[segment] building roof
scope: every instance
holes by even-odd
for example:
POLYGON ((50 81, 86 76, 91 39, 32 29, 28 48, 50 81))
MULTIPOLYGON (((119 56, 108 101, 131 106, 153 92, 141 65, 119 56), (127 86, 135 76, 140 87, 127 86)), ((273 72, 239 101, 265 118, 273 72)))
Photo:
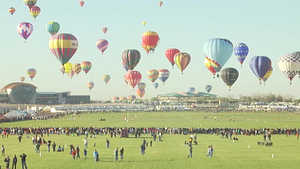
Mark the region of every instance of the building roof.
POLYGON ((11 117, 26 116, 27 114, 27 113, 23 111, 18 110, 14 110, 4 115, 6 117, 11 117))
POLYGON ((50 95, 54 94, 58 94, 58 92, 37 92, 37 94, 41 95, 45 95, 52 94, 50 95))
POLYGON ((12 89, 18 86, 23 85, 27 85, 32 87, 36 89, 37 89, 37 87, 33 85, 28 83, 14 82, 15 83, 11 83, 6 85, 0 90, 2 94, 3 93, 6 93, 7 88, 8 89, 12 89))

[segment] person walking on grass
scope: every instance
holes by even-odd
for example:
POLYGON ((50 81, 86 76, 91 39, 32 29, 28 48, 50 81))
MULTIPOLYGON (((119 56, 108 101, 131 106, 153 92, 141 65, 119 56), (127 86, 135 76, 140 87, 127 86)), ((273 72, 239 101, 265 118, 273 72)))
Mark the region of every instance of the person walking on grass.
POLYGON ((9 169, 10 159, 8 155, 7 158, 4 159, 4 161, 6 164, 6 169, 9 169))
POLYGON ((100 161, 99 160, 99 155, 96 149, 95 150, 93 153, 94 158, 94 162, 100 161))
POLYGON ((209 144, 207 151, 207 155, 205 156, 210 157, 211 152, 211 148, 209 144))
POLYGON ((110 142, 107 138, 106 143, 106 147, 109 148, 110 144, 110 142))
POLYGON ((76 149, 77 158, 80 158, 80 153, 79 155, 80 150, 78 145, 76 149))
POLYGON ((114 161, 118 161, 118 149, 117 147, 114 151, 114 161))
POLYGON ((192 151, 193 147, 192 149, 192 144, 189 144, 189 154, 190 155, 186 156, 192 158, 192 151))
POLYGON ((5 156, 5 148, 3 144, 1 147, 2 156, 5 156))
POLYGON ((120 150, 120 158, 123 162, 124 149, 123 146, 120 150))
POLYGON ((76 151, 74 150, 72 150, 72 158, 75 160, 76 151))
POLYGON ((27 169, 26 160, 27 155, 24 153, 20 155, 22 164, 22 169, 25 169, 23 168, 27 169))
POLYGON ((213 151, 214 151, 212 144, 210 147, 210 157, 214 156, 213 155, 213 151))
POLYGON ((13 160, 12 169, 16 169, 17 162, 17 158, 15 154, 13 158, 13 160))
POLYGON ((86 160, 87 156, 87 151, 88 150, 84 149, 84 157, 86 160))

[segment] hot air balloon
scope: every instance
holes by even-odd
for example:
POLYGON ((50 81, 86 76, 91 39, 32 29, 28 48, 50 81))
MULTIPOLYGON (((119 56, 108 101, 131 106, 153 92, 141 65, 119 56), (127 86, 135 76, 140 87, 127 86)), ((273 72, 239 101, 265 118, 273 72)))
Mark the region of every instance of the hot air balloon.
POLYGON ((128 84, 127 80, 125 76, 126 74, 124 76, 124 80, 127 85, 128 85, 128 84))
POLYGON ((110 75, 103 75, 102 78, 103 81, 107 84, 110 80, 110 75))
POLYGON ((79 1, 79 4, 82 8, 84 6, 85 2, 83 1, 79 1))
POLYGON ((145 20, 144 22, 143 20, 142 25, 145 26, 146 24, 145 20))
POLYGON ((68 76, 72 79, 75 73, 74 70, 71 70, 68 74, 68 76))
POLYGON ((187 91, 188 92, 195 92, 195 88, 193 87, 189 87, 187 91))
POLYGON ((125 77, 127 81, 132 87, 134 89, 135 87, 140 81, 142 77, 142 74, 141 76, 140 72, 132 70, 129 70, 125 75, 125 77))
POLYGON ((122 67, 125 69, 126 73, 129 69, 126 64, 122 61, 121 60, 122 67))
POLYGON ((88 81, 86 85, 90 90, 94 87, 94 82, 92 81, 88 81))
POLYGON ((27 39, 29 36, 30 36, 33 31, 33 25, 31 23, 25 22, 20 23, 17 27, 17 30, 20 35, 25 39, 25 43, 27 39))
POLYGON ((120 98, 116 96, 117 97, 113 97, 112 100, 116 101, 120 100, 120 98))
POLYGON ((170 73, 169 70, 165 69, 160 69, 159 72, 159 78, 158 76, 159 80, 160 80, 163 82, 163 86, 165 82, 169 77, 170 73))
POLYGON ((150 51, 144 43, 142 41, 142 48, 146 51, 147 55, 150 51))
POLYGON ((233 44, 227 39, 215 38, 211 38, 213 39, 210 39, 204 43, 203 48, 204 56, 208 58, 216 64, 218 65, 215 68, 216 72, 220 72, 221 68, 224 66, 231 56, 233 51, 233 44))
POLYGON ((146 86, 146 84, 142 82, 141 81, 138 85, 138 88, 141 90, 145 90, 146 86))
POLYGON ((206 92, 208 93, 212 90, 212 86, 210 85, 206 85, 205 88, 206 92))
POLYGON ((64 63, 64 67, 65 73, 69 74, 72 70, 73 66, 73 64, 69 62, 65 64, 64 63))
POLYGON ((109 44, 107 40, 103 39, 99 39, 96 43, 97 48, 102 52, 102 55, 104 51, 108 48, 108 44, 109 44))
POLYGON ((127 98, 123 96, 124 97, 120 97, 121 102, 122 101, 126 101, 127 99, 127 98))
POLYGON ((159 75, 159 72, 157 70, 153 69, 152 70, 148 70, 147 72, 147 76, 148 78, 151 82, 155 82, 157 79, 159 75))
POLYGON ((142 99, 145 93, 145 90, 143 90, 137 89, 136 92, 137 96, 138 96, 142 99))
POLYGON ((81 64, 79 63, 75 63, 74 65, 73 63, 72 69, 77 75, 81 72, 82 68, 81 69, 81 64))
POLYGON ((35 69, 31 68, 27 70, 27 74, 30 78, 31 80, 32 82, 32 80, 36 75, 37 71, 35 69))
POLYGON ((57 22, 53 22, 55 21, 51 22, 48 22, 48 24, 46 26, 47 31, 53 36, 55 34, 59 31, 60 27, 59 23, 57 22))
POLYGON ((290 84, 291 84, 294 77, 296 75, 300 73, 300 52, 297 51, 297 52, 286 54, 279 58, 278 64, 279 68, 286 77, 290 80, 290 84))
POLYGON ((69 61, 73 56, 76 52, 78 47, 78 42, 76 38, 76 37, 71 34, 65 33, 61 33, 53 35, 49 41, 49 47, 52 52, 62 65, 63 65, 69 61))
POLYGON ((22 1, 26 4, 25 5, 29 7, 29 10, 31 8, 36 4, 37 0, 24 0, 22 1))
POLYGON ((34 19, 35 20, 38 15, 39 15, 41 11, 40 7, 36 6, 33 6, 32 9, 31 7, 29 11, 31 15, 34 19))
POLYGON ((249 50, 248 46, 247 45, 243 43, 240 43, 236 45, 234 49, 234 53, 236 56, 241 65, 242 68, 242 65, 248 54, 249 50))
POLYGON ((159 37, 157 33, 153 31, 147 31, 143 33, 142 38, 142 45, 143 45, 149 50, 145 50, 147 53, 152 52, 154 52, 155 49, 158 44, 159 40, 159 37))
POLYGON ((107 27, 103 27, 102 30, 104 34, 108 31, 108 28, 107 27))
POLYGON ((174 57, 174 61, 176 65, 180 70, 183 75, 183 72, 185 69, 189 64, 191 60, 191 56, 187 53, 181 52, 183 53, 179 52, 181 53, 177 53, 174 57))
POLYGON ((204 62, 204 63, 208 70, 212 73, 214 78, 215 78, 216 70, 215 71, 215 66, 216 66, 209 58, 205 57, 204 62))
POLYGON ((64 66, 62 65, 60 65, 60 70, 63 75, 66 73, 65 70, 64 66))
POLYGON ((159 85, 159 83, 154 83, 155 90, 156 89, 157 89, 159 85))
POLYGON ((158 3, 160 7, 163 5, 163 1, 159 1, 158 3))
POLYGON ((10 7, 8 10, 11 15, 13 15, 15 12, 15 8, 14 7, 10 7))
POLYGON ((173 69, 174 63, 175 65, 174 57, 177 53, 181 53, 180 52, 179 50, 174 48, 169 48, 171 49, 167 49, 165 52, 165 54, 170 63, 171 63, 173 69))
POLYGON ((92 66, 92 63, 88 61, 84 61, 81 63, 81 67, 83 71, 87 74, 90 70, 92 66))
POLYGON ((123 62, 129 70, 133 70, 139 62, 141 57, 141 55, 139 51, 134 49, 130 49, 123 51, 122 56, 122 60, 123 62))
POLYGON ((267 81, 272 74, 273 70, 272 65, 270 68, 263 78, 264 79, 262 79, 264 83, 267 81))
POLYGON ((229 87, 229 92, 231 89, 231 87, 235 82, 238 78, 239 74, 237 70, 234 68, 225 68, 224 70, 223 68, 220 74, 221 74, 221 77, 225 84, 229 87))
POLYGON ((136 99, 136 96, 134 95, 129 95, 128 98, 128 100, 132 100, 136 99))
POLYGON ((271 61, 268 57, 264 56, 256 56, 252 58, 251 59, 249 63, 249 65, 251 69, 257 78, 259 79, 261 85, 261 81, 265 75, 269 70, 271 66, 271 61))
POLYGON ((20 81, 23 83, 25 79, 25 77, 20 77, 20 81))

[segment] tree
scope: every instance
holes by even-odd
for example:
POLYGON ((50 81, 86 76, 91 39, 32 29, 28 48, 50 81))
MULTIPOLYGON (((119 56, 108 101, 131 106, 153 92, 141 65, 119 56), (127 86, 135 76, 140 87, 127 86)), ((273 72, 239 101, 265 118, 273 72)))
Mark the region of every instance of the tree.
POLYGON ((283 102, 283 97, 281 95, 277 95, 276 100, 276 102, 283 102))

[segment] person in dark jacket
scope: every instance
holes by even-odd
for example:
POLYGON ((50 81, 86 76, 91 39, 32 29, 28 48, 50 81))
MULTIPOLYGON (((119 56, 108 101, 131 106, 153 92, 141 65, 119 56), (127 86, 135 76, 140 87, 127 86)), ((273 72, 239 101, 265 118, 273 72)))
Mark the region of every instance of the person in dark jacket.
POLYGON ((17 158, 15 154, 13 158, 13 160, 12 169, 16 169, 17 162, 17 158))
POLYGON ((27 169, 26 160, 27 155, 24 153, 20 155, 22 163, 22 169, 24 169, 24 165, 25 167, 25 169, 27 169))

